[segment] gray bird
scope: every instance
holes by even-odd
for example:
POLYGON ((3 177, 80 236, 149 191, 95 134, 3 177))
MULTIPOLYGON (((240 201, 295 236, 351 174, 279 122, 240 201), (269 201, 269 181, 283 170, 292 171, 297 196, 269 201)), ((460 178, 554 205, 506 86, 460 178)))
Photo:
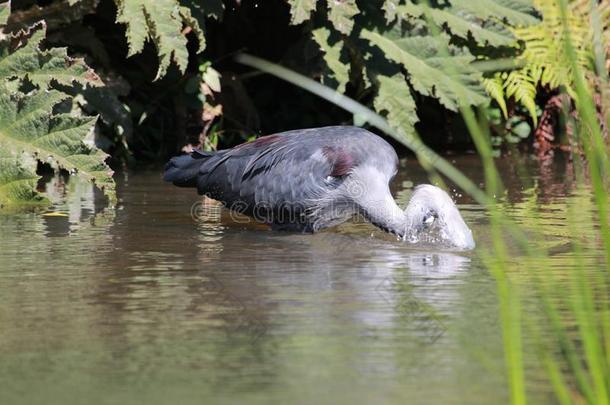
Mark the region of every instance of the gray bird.
POLYGON ((342 223, 358 213, 381 229, 410 242, 421 241, 421 236, 433 229, 442 241, 457 248, 472 249, 475 245, 472 234, 449 195, 440 188, 430 185, 421 185, 416 187, 407 207, 404 211, 397 206, 390 192, 389 182, 397 172, 398 158, 393 147, 380 137, 362 128, 347 126, 328 127, 296 130, 265 136, 229 149, 214 152, 194 151, 190 154, 172 158, 165 167, 164 180, 182 187, 196 187, 199 193, 221 202, 228 208, 270 225, 273 229, 306 232, 314 232, 342 223))

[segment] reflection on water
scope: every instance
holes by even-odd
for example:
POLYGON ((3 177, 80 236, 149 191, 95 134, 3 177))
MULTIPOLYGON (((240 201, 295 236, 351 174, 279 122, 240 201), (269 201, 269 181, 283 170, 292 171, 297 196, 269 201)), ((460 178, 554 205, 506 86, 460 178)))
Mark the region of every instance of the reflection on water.
MULTIPOLYGON (((120 182, 118 209, 105 209, 103 197, 86 185, 54 179, 53 209, 46 213, 27 213, 0 217, 0 404, 132 403, 293 402, 350 403, 386 402, 393 403, 474 403, 507 402, 495 284, 474 252, 440 252, 428 247, 413 247, 397 241, 365 223, 348 224, 316 235, 275 233, 260 225, 235 223, 216 205, 205 205, 204 215, 191 213, 197 198, 191 190, 177 189, 162 183, 157 173, 137 173, 120 182)), ((504 170, 509 188, 508 211, 521 222, 547 230, 558 253, 567 242, 562 223, 568 189, 537 173, 520 183, 510 177, 516 172, 509 167, 504 170), (532 215, 531 205, 541 205, 540 214, 532 215)), ((462 196, 460 207, 480 246, 487 243, 487 221, 483 211, 462 196)), ((411 163, 393 187, 404 206, 412 186, 426 180, 411 163)), ((476 160, 466 157, 457 162, 478 182, 482 181, 476 160)), ((554 180, 564 185, 563 176, 554 180)))

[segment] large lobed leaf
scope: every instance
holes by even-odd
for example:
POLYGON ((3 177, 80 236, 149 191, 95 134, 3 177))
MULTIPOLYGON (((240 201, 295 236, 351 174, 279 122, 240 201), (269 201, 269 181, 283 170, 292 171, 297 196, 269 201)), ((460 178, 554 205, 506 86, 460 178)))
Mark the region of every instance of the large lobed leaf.
POLYGON ((9 40, 0 42, 0 81, 15 79, 27 79, 36 86, 44 89, 48 88, 51 82, 69 86, 76 82, 85 85, 100 86, 104 84, 97 75, 85 64, 83 60, 69 57, 66 48, 53 48, 43 51, 39 47, 46 34, 46 28, 44 24, 38 24, 30 29, 31 36, 26 44, 13 51, 9 40))
POLYGON ((316 8, 316 0, 286 0, 290 6, 291 20, 291 24, 296 25, 303 23, 305 21, 309 20, 311 14, 316 8))
POLYGON ((45 33, 44 25, 39 25, 19 34, 19 38, 5 37, 0 43, 0 207, 45 202, 44 198, 36 192, 37 176, 35 172, 37 160, 48 163, 55 169, 61 168, 93 182, 107 193, 110 199, 114 200, 114 184, 110 168, 104 162, 108 155, 84 142, 92 133, 97 117, 78 117, 54 112, 55 107, 60 103, 69 99, 69 95, 52 88, 57 86, 66 87, 76 85, 90 87, 104 84, 82 60, 69 58, 64 48, 53 48, 44 51, 39 48, 45 33), (25 94, 19 89, 32 87, 23 85, 25 81, 34 85, 34 90, 25 94), (11 40, 20 44, 16 48, 10 44, 11 40))
MULTIPOLYGON (((173 60, 183 74, 185 70, 188 60, 187 40, 185 35, 191 31, 196 37, 199 43, 198 52, 202 52, 206 45, 204 30, 205 26, 205 19, 209 17, 221 20, 224 10, 223 0, 114 0, 117 7, 117 22, 126 25, 126 36, 129 47, 128 57, 142 52, 147 41, 152 41, 157 49, 159 64, 157 78, 163 77, 173 60)), ((67 4, 74 7, 67 9, 58 3, 60 7, 55 7, 59 12, 50 19, 48 12, 51 6, 43 7, 47 13, 44 19, 57 25, 56 20, 64 24, 76 19, 81 20, 84 14, 92 13, 97 5, 98 0, 68 0, 67 4)), ((8 7, 3 8, 0 3, 0 25, 4 16, 8 17, 8 7)), ((35 22, 27 20, 21 22, 26 27, 35 22)))
POLYGON ((413 126, 419 121, 416 112, 416 106, 405 78, 400 72, 392 76, 378 75, 376 78, 378 82, 378 92, 374 102, 375 110, 380 113, 386 113, 386 117, 390 126, 398 130, 407 138, 417 135, 413 126))
POLYGON ((354 25, 354 16, 358 14, 359 10, 355 0, 327 0, 328 4, 329 12, 328 18, 331 22, 336 30, 343 34, 347 35, 351 32, 354 25))
MULTIPOLYGON (((69 96, 55 90, 33 92, 29 94, 13 93, 4 85, 0 85, 0 141, 5 159, 2 170, 4 183, 9 183, 22 179, 25 174, 22 160, 16 160, 12 168, 8 165, 11 156, 31 156, 38 160, 51 164, 52 167, 65 169, 86 179, 93 181, 112 198, 114 187, 112 172, 104 163, 107 155, 93 147, 85 144, 84 140, 92 131, 97 117, 77 117, 64 114, 53 114, 53 107, 69 96)), ((13 197, 24 197, 23 192, 18 196, 13 193, 13 197)), ((27 175, 31 177, 31 168, 27 175)))
POLYGON ((487 99, 481 84, 482 77, 480 73, 473 69, 470 65, 474 58, 466 50, 449 45, 449 38, 445 35, 433 36, 415 36, 394 39, 374 31, 365 30, 361 31, 361 37, 381 49, 387 58, 403 66, 409 74, 409 80, 414 89, 422 95, 435 97, 448 109, 457 111, 459 104, 476 105, 485 103, 487 99))
POLYGON ((195 32, 200 40, 200 51, 204 49, 202 44, 203 34, 200 24, 192 16, 189 9, 181 6, 176 0, 115 0, 118 8, 117 21, 126 25, 126 34, 129 46, 128 56, 132 56, 141 52, 147 40, 151 40, 156 46, 159 59, 159 66, 157 74, 158 79, 165 75, 172 60, 175 62, 181 72, 185 72, 188 61, 187 39, 183 34, 183 26, 187 25, 195 32))
POLYGON ((393 22, 398 16, 402 19, 416 18, 432 21, 439 26, 445 28, 452 34, 464 39, 473 38, 478 45, 505 46, 510 46, 514 47, 518 45, 514 36, 510 31, 509 27, 530 25, 538 21, 533 15, 533 8, 528 0, 485 0, 487 7, 482 7, 476 2, 465 2, 461 0, 454 0, 442 7, 431 7, 425 2, 418 2, 408 1, 403 5, 397 0, 387 0, 384 4, 385 15, 388 22, 393 22), (490 13, 489 8, 497 12, 490 13), (514 8, 516 2, 519 6, 514 8))
MULTIPOLYGON (((360 80, 348 74, 360 71, 369 72, 374 80, 368 82, 368 74, 361 75, 365 88, 374 90, 374 106, 377 111, 386 115, 391 125, 404 131, 406 135, 415 134, 414 126, 417 121, 416 106, 411 94, 413 90, 423 95, 436 98, 448 109, 456 111, 460 104, 479 105, 489 101, 486 91, 499 101, 504 95, 504 89, 498 81, 484 80, 481 73, 471 66, 474 58, 469 49, 452 45, 456 43, 467 43, 472 48, 483 46, 516 48, 518 44, 513 31, 517 27, 527 26, 538 21, 531 0, 484 0, 477 2, 466 0, 449 0, 442 2, 430 2, 423 0, 385 0, 381 5, 381 10, 365 2, 358 2, 363 11, 359 10, 356 0, 327 0, 328 12, 328 24, 312 31, 312 36, 322 50, 327 72, 322 79, 343 93, 349 80, 360 80), (388 62, 400 65, 406 75, 387 69, 388 62), (369 48, 356 38, 364 40, 382 52, 369 48), (456 36, 466 41, 455 41, 456 36)), ((316 2, 289 0, 293 17, 301 9, 299 22, 309 19, 316 2)), ((501 104, 506 115, 505 103, 501 104)))
POLYGON ((35 171, 36 167, 35 160, 28 155, 23 153, 16 153, 10 148, 8 143, 0 141, 0 209, 22 203, 35 204, 45 203, 45 199, 36 192, 36 188, 38 177, 35 171))
POLYGON ((329 76, 331 80, 336 82, 336 86, 332 86, 339 92, 343 93, 347 84, 349 81, 349 66, 341 61, 342 52, 346 51, 343 41, 337 41, 331 45, 329 40, 331 33, 329 29, 323 27, 317 29, 312 32, 313 39, 317 42, 320 48, 324 53, 323 57, 330 72, 329 76))
POLYGON ((441 9, 430 9, 430 16, 437 25, 444 26, 454 35, 466 39, 470 36, 476 41, 478 45, 503 46, 517 46, 517 41, 511 32, 503 25, 490 19, 483 21, 475 15, 467 10, 455 6, 441 9))
POLYGON ((525 26, 538 23, 538 19, 533 14, 532 2, 528 0, 450 0, 451 4, 459 9, 466 10, 479 19, 485 20, 490 18, 500 20, 512 26, 525 26))

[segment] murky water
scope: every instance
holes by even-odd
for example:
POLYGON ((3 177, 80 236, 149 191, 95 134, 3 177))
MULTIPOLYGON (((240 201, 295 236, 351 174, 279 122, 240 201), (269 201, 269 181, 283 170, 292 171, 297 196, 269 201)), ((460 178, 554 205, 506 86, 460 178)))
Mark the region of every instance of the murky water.
MULTIPOLYGON (((141 172, 119 177, 119 204, 116 210, 105 209, 101 198, 88 187, 71 183, 67 199, 57 194, 53 214, 31 213, 0 216, 0 404, 78 404, 343 403, 500 403, 508 401, 495 282, 474 252, 444 252, 402 244, 365 223, 348 224, 314 236, 272 232, 263 226, 232 221, 228 214, 213 206, 200 206, 195 192, 161 183, 159 172, 141 172)), ((559 251, 566 243, 563 203, 572 197, 564 165, 527 169, 528 175, 518 180, 518 170, 509 162, 501 169, 509 189, 510 211, 524 224, 534 220, 523 206, 539 205, 535 220, 547 227, 550 244, 559 251)), ((478 245, 485 245, 489 234, 486 214, 463 196, 455 195, 466 221, 471 225, 478 245)), ((392 186, 403 206, 412 186, 426 180, 414 162, 407 162, 392 186)), ((479 183, 483 178, 477 158, 473 156, 457 158, 456 164, 479 183)), ((532 394, 542 402, 548 401, 550 388, 542 383, 532 394)), ((560 259, 554 271, 570 271, 560 259)))

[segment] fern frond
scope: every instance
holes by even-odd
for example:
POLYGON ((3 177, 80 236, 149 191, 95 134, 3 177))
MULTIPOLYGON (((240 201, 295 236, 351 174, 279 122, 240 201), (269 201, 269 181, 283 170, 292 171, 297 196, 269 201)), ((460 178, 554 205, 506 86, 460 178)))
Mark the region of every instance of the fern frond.
POLYGON ((492 99, 496 101, 502 112, 504 117, 508 119, 507 104, 506 106, 505 95, 503 85, 503 81, 498 73, 491 78, 483 78, 483 84, 485 89, 492 99))
MULTIPOLYGON (((512 28, 514 34, 525 46, 520 58, 525 64, 524 68, 503 75, 503 84, 506 99, 512 97, 526 108, 536 123, 535 97, 538 86, 543 86, 553 89, 563 88, 569 95, 574 96, 573 76, 568 56, 565 49, 566 33, 561 15, 560 0, 533 0, 534 6, 543 17, 540 23, 524 27, 512 28)), ((592 27, 592 6, 600 18, 603 28, 602 40, 606 43, 601 47, 606 50, 606 59, 608 59, 610 50, 607 45, 610 38, 610 5, 606 1, 596 5, 589 0, 573 0, 568 3, 569 11, 567 21, 570 40, 576 53, 578 64, 584 72, 594 72, 594 33, 592 27)))
MULTIPOLYGON (((573 95, 572 75, 565 49, 565 32, 561 15, 559 0, 535 0, 534 5, 544 17, 543 21, 539 24, 531 27, 518 28, 514 30, 516 36, 525 43, 525 48, 521 58, 530 66, 536 65, 541 67, 540 84, 553 88, 564 87, 573 95)), ((569 3, 569 13, 567 21, 569 27, 570 39, 576 53, 578 63, 583 70, 588 71, 594 69, 593 41, 594 36, 591 24, 591 2, 587 0, 574 0, 569 3)), ((596 10, 601 17, 604 28, 603 37, 610 36, 610 7, 606 4, 599 4, 596 10)))
POLYGON ((522 104, 527 110, 535 125, 537 125, 537 115, 535 98, 537 93, 536 88, 536 83, 529 73, 528 68, 524 69, 516 70, 507 74, 504 84, 504 90, 507 98, 513 97, 515 101, 522 104))

